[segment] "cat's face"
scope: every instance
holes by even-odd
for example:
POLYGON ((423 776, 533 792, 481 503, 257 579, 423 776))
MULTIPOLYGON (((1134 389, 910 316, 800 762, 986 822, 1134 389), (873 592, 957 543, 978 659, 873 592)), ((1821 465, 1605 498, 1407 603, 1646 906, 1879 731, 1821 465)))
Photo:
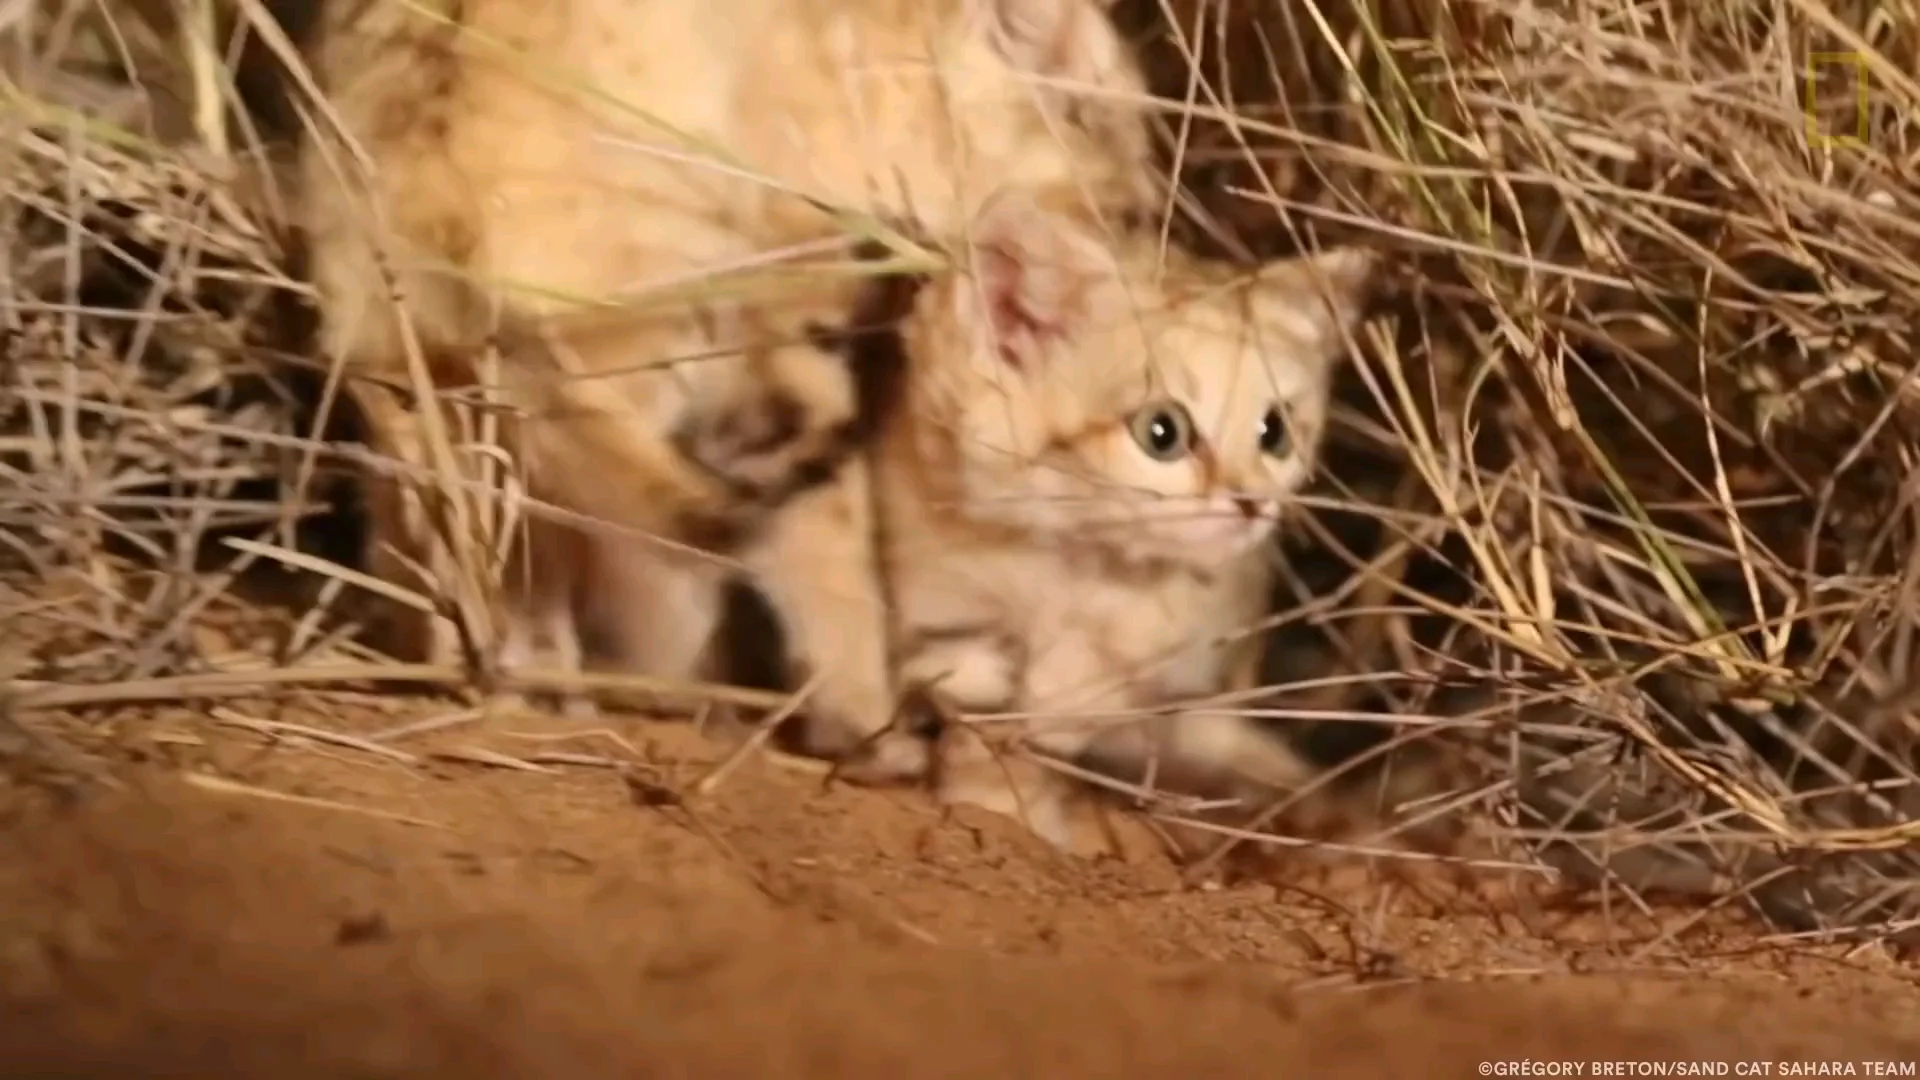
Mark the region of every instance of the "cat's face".
POLYGON ((1036 468, 1052 474, 1041 485, 1077 495, 1080 506, 1063 531, 1148 557, 1212 559, 1232 556, 1266 537, 1278 520, 1281 502, 1304 483, 1313 465, 1325 419, 1327 362, 1261 314, 1258 295, 1248 303, 1230 291, 1193 299, 1171 310, 1139 312, 1137 329, 1123 326, 1111 334, 1086 336, 1085 347, 1055 361, 1088 367, 1078 386, 1098 411, 1089 413, 1038 394, 1032 422, 1048 426, 1052 449, 1041 456, 1036 468))
POLYGON ((1098 546, 1124 558, 1208 566, 1237 555, 1270 535, 1284 503, 1311 475, 1325 423, 1331 371, 1358 314, 1370 260, 1356 250, 1342 250, 1267 268, 1250 281, 1176 259, 1163 273, 1147 247, 1113 259, 1100 238, 1044 211, 1005 203, 989 209, 975 230, 972 274, 931 289, 908 324, 912 403, 928 459, 953 472, 948 486, 968 517, 1015 527, 1052 541, 1098 546))

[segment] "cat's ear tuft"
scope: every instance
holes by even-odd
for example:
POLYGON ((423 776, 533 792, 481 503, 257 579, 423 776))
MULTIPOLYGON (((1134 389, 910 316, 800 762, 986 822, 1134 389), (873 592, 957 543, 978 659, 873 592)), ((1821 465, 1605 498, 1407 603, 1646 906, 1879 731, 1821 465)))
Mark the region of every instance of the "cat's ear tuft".
POLYGON ((967 244, 969 274, 957 293, 961 321, 981 336, 1005 363, 1022 370, 1037 365, 1054 343, 1071 335, 1086 317, 1101 284, 1113 281, 1114 269, 1096 240, 1074 220, 1046 209, 1021 194, 1004 193, 988 201, 973 218, 967 244))
POLYGON ((1115 0, 970 0, 987 36, 1015 68, 1037 74, 1092 79, 1125 59, 1122 44, 1105 12, 1115 0))

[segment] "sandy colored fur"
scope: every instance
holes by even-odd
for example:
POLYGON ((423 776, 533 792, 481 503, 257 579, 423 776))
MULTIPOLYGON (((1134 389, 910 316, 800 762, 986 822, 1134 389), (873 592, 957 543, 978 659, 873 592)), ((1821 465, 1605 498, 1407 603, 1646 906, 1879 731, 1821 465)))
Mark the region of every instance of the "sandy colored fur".
MULTIPOLYGON (((907 389, 876 450, 884 553, 895 605, 904 682, 926 686, 958 713, 1027 713, 1019 728, 1049 755, 1095 763, 1137 782, 1150 768, 1179 787, 1290 786, 1307 777, 1288 751, 1240 717, 1196 704, 1228 689, 1246 638, 1269 596, 1267 542, 1285 502, 1311 472, 1325 423, 1330 373, 1360 308, 1370 260, 1352 249, 1281 263, 1250 275, 1156 251, 1146 242, 1107 248, 1070 220, 1012 199, 985 210, 975 233, 971 273, 932 285, 906 322, 907 389), (1191 454, 1168 462, 1146 454, 1130 434, 1140 412, 1161 415, 1170 401, 1182 403, 1196 433, 1191 454), (1258 443, 1270 408, 1291 434, 1268 453, 1258 443)), ((944 737, 940 782, 943 797, 1018 815, 1056 843, 1072 843, 1067 785, 1038 762, 991 753, 980 729, 960 723, 944 737)))
MULTIPOLYGON (((308 218, 326 251, 315 264, 329 295, 362 302, 329 322, 329 339, 342 353, 397 353, 395 321, 379 287, 370 226, 382 229, 403 280, 414 327, 430 345, 475 346, 490 330, 483 293, 492 285, 515 286, 509 308, 524 314, 573 313, 582 300, 614 301, 658 283, 775 247, 833 235, 831 219, 812 201, 904 219, 941 233, 996 186, 1083 192, 1097 205, 1138 207, 1153 201, 1143 126, 1120 119, 1094 126, 1086 138, 1033 106, 1051 92, 1013 82, 985 35, 958 27, 979 4, 966 0, 856 5, 837 0, 728 0, 692 5, 614 0, 425 0, 362 0, 322 31, 318 62, 334 106, 378 170, 369 184, 377 210, 343 188, 327 155, 308 155, 308 218)), ((1136 95, 1140 87, 1124 55, 1101 56, 1102 71, 1073 58, 1056 77, 1079 76, 1136 95)))
MULTIPOLYGON (((702 0, 363 0, 332 7, 319 32, 314 64, 348 138, 313 139, 303 152, 303 207, 328 352, 387 385, 422 391, 408 364, 410 329, 439 388, 486 385, 502 405, 502 436, 532 496, 605 521, 732 557, 759 575, 805 668, 831 669, 814 702, 836 749, 873 733, 892 712, 883 623, 868 544, 835 531, 866 498, 859 470, 833 470, 857 405, 845 361, 804 344, 813 326, 843 318, 858 282, 849 274, 771 265, 805 257, 845 263, 850 234, 880 223, 933 239, 951 232, 995 189, 1035 192, 1112 227, 1158 203, 1134 65, 1093 0, 702 0), (1086 99, 1051 83, 1080 83, 1105 94, 1086 99), (778 417, 771 436, 740 417, 778 417), (795 479, 832 473, 823 491, 795 479)), ((727 568, 696 555, 602 534, 568 544, 559 526, 530 532, 504 615, 505 655, 516 662, 579 663, 579 647, 554 644, 568 622, 593 619, 609 632, 615 664, 679 675, 700 664, 727 568)), ((397 487, 378 492, 370 561, 377 571, 438 592, 459 574, 422 494, 397 487)), ((432 468, 416 395, 356 381, 378 449, 421 472, 432 468)), ((455 644, 448 621, 405 618, 395 627, 398 650, 445 660, 455 644)))

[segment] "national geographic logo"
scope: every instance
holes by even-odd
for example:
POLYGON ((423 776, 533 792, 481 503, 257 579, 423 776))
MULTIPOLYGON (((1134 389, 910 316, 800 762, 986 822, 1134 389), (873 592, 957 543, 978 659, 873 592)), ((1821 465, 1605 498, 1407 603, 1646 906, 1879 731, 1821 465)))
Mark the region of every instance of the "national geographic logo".
POLYGON ((1865 58, 1857 52, 1817 52, 1809 54, 1805 73, 1803 103, 1809 144, 1818 147, 1862 147, 1867 143, 1869 132, 1869 69, 1865 58), (1836 130, 1822 123, 1822 99, 1828 97, 1820 92, 1823 78, 1832 79, 1837 70, 1844 73, 1850 84, 1853 107, 1848 115, 1837 118, 1841 124, 1836 130), (1845 130, 1845 120, 1851 118, 1851 130, 1845 130))

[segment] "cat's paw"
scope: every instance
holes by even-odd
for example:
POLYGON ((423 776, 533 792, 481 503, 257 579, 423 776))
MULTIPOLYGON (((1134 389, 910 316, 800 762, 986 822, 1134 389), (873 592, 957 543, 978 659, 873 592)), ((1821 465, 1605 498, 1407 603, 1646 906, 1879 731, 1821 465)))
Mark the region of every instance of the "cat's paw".
POLYGON ((400 662, 445 667, 458 667, 465 663, 468 656, 461 633, 453 621, 445 616, 420 610, 383 596, 362 602, 363 628, 361 640, 400 662))
MULTIPOLYGON (((504 621, 502 638, 495 654, 495 669, 506 677, 527 669, 569 673, 582 671, 582 652, 576 628, 569 613, 565 616, 551 615, 538 621, 519 614, 508 615, 504 621)), ((495 696, 517 712, 533 709, 551 710, 574 722, 592 722, 598 719, 598 706, 593 697, 584 691, 557 688, 538 690, 520 690, 495 696)))
POLYGON ((820 681, 797 722, 800 752, 835 763, 835 775, 864 784, 897 784, 919 781, 928 774, 932 753, 921 733, 927 726, 916 722, 913 702, 897 703, 884 681, 883 671, 838 672, 820 681))
POLYGON ((589 724, 598 722, 600 715, 598 704, 592 696, 579 692, 567 692, 561 694, 558 699, 559 712, 566 720, 578 724, 589 724))
POLYGON ((929 741, 910 732, 889 730, 835 759, 834 776, 862 786, 895 786, 919 783, 925 780, 931 768, 933 752, 929 741))
POLYGON ((938 796, 944 805, 970 806, 1012 819, 1056 849, 1069 853, 1079 853, 1084 846, 1078 833, 1072 826, 1065 799, 1057 793, 1030 791, 1017 794, 1011 785, 990 783, 971 782, 943 785, 938 796))
POLYGON ((488 696, 489 708, 501 713, 555 714, 572 723, 585 724, 597 722, 600 717, 598 703, 589 693, 559 690, 500 690, 488 696))
POLYGON ((1019 751, 998 755, 971 751, 958 754, 948 752, 938 766, 937 794, 941 804, 973 806, 1013 819, 1056 849, 1069 854, 1092 855, 1099 851, 1098 838, 1076 822, 1076 794, 1072 780, 1019 751))
POLYGON ((834 774, 841 779, 868 786, 911 784, 924 780, 931 769, 933 753, 930 741, 921 734, 924 726, 915 722, 911 702, 899 710, 849 712, 816 708, 811 704, 801 720, 800 751, 835 764, 834 774))
POLYGON ((1007 710, 1018 695, 1019 664, 997 640, 984 637, 966 637, 932 641, 921 645, 901 666, 901 677, 904 685, 935 693, 954 708, 966 712, 992 712, 1007 710))

